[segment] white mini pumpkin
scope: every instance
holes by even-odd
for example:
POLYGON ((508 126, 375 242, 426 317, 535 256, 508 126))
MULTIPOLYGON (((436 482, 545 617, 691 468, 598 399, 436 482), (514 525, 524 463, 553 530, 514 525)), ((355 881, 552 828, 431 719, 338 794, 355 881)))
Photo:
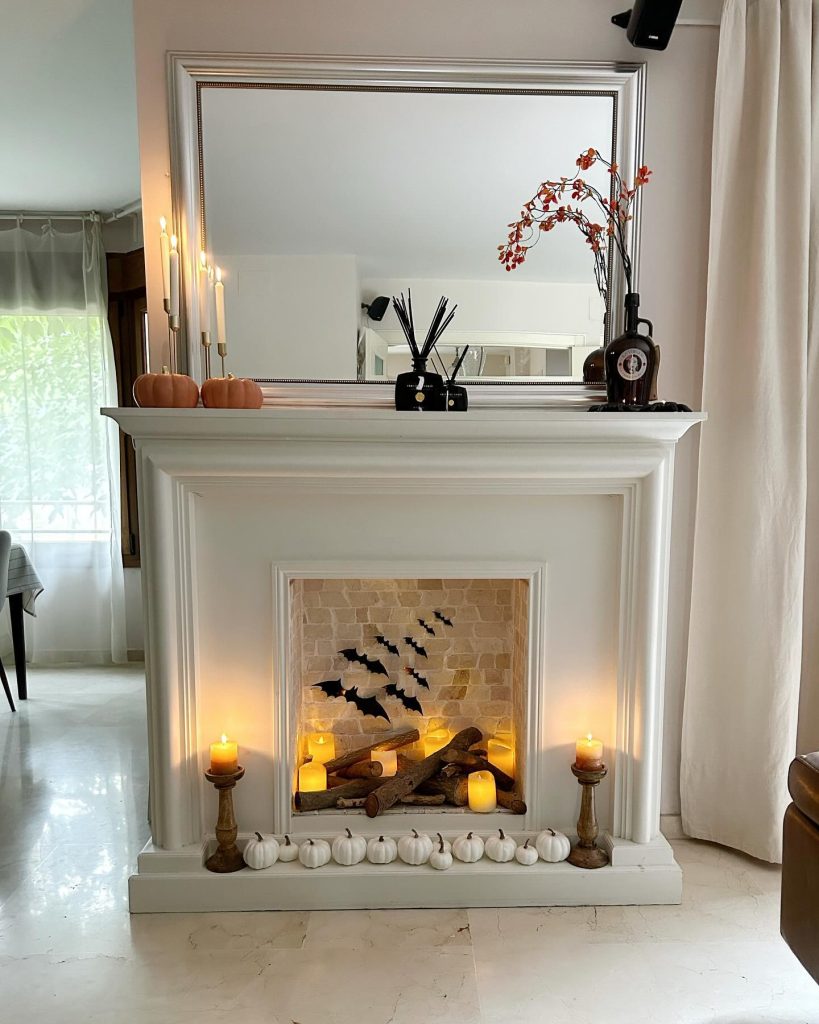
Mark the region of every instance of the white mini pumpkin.
POLYGON ((331 848, 329 843, 321 839, 318 840, 308 839, 299 847, 299 859, 303 866, 309 868, 318 868, 328 863, 331 858, 331 848))
POLYGON ((381 836, 376 838, 372 838, 367 845, 367 858, 370 863, 377 864, 386 864, 391 863, 397 859, 397 844, 395 840, 390 837, 381 836))
POLYGON ((276 839, 272 837, 263 837, 260 832, 256 832, 255 837, 251 837, 246 843, 243 853, 243 858, 247 866, 255 870, 265 869, 276 863, 279 853, 279 845, 276 839))
POLYGON ((367 852, 367 843, 364 837, 352 834, 350 829, 346 828, 344 834, 335 838, 332 845, 332 854, 335 861, 344 866, 351 866, 359 863, 364 860, 367 852))
POLYGON ((571 848, 570 840, 562 833, 548 827, 538 835, 536 841, 536 849, 541 859, 550 863, 556 863, 564 861, 569 855, 571 848))
POLYGON ((514 859, 516 851, 516 841, 510 837, 506 836, 502 829, 498 829, 499 834, 488 838, 485 843, 485 852, 487 857, 493 861, 500 863, 504 863, 509 862, 514 859))
POLYGON ((450 841, 446 839, 444 839, 441 833, 436 833, 438 843, 434 845, 438 848, 442 842, 443 844, 443 848, 445 852, 451 853, 452 849, 452 845, 450 841))
POLYGON ((279 861, 286 863, 292 862, 298 859, 299 853, 299 845, 292 842, 289 835, 285 835, 282 843, 279 844, 278 857, 279 861))
POLYGON ((476 862, 482 858, 484 851, 484 844, 483 840, 472 832, 467 833, 469 834, 457 838, 452 845, 452 851, 455 857, 463 862, 470 863, 476 862))
POLYGON ((433 842, 427 834, 420 834, 413 828, 412 834, 404 836, 398 841, 398 854, 405 863, 412 865, 420 865, 427 862, 433 849, 433 842))
POLYGON ((452 853, 446 847, 446 841, 438 833, 439 842, 437 846, 430 855, 429 860, 430 865, 437 870, 446 870, 452 867, 453 861, 452 853))
POLYGON ((526 866, 530 866, 537 862, 539 857, 536 847, 531 845, 531 837, 528 837, 524 844, 516 849, 515 856, 519 864, 526 866))

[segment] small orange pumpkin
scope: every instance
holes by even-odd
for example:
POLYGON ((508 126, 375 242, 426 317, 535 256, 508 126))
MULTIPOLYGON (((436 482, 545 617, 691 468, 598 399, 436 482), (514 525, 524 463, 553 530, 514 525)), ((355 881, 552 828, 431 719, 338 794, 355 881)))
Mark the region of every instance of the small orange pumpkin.
POLYGON ((201 391, 202 400, 205 407, 210 408, 255 409, 261 408, 263 403, 263 397, 261 389, 255 381, 245 378, 235 378, 231 373, 223 378, 210 378, 203 383, 201 391))
POLYGON ((196 383, 189 375, 170 373, 167 367, 163 366, 162 373, 144 373, 135 380, 133 387, 133 397, 138 407, 159 408, 192 408, 197 406, 199 399, 199 389, 196 383))

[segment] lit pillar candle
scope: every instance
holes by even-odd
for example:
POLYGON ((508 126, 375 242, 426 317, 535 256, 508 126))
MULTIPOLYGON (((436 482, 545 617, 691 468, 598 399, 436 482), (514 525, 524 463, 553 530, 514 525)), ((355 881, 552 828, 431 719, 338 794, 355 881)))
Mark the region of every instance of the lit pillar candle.
POLYGON ((216 318, 216 336, 217 344, 226 345, 226 339, 225 306, 224 285, 222 281, 222 273, 220 267, 216 267, 216 275, 214 287, 216 318))
POLYGON ((207 254, 201 250, 200 255, 199 275, 198 282, 199 304, 200 332, 205 333, 211 331, 211 310, 209 276, 209 270, 207 262, 207 254))
POLYGON ((578 768, 590 770, 595 770, 602 767, 602 760, 603 746, 602 741, 593 738, 591 732, 584 737, 578 738, 576 742, 576 764, 578 768))
POLYGON ((381 763, 383 769, 382 776, 387 777, 395 776, 397 772, 397 751, 391 750, 389 751, 375 751, 371 752, 371 761, 381 763))
POLYGON ((427 731, 423 739, 424 751, 424 756, 427 757, 439 750, 443 749, 449 742, 450 738, 449 729, 443 728, 427 731))
POLYGON ((314 792, 327 790, 327 772, 323 763, 316 761, 312 761, 306 763, 299 768, 298 775, 298 787, 300 792, 314 792))
POLYGON ((238 743, 229 739, 223 734, 220 742, 210 744, 210 771, 214 774, 234 774, 238 768, 238 743))
MULTIPOLYGON (((336 755, 335 746, 335 736, 331 733, 316 733, 308 735, 307 741, 308 753, 314 761, 323 764, 334 759, 336 755)), ((326 788, 326 785, 320 788, 326 788)))
POLYGON ((471 811, 481 813, 488 813, 494 811, 497 805, 495 778, 489 771, 480 771, 468 774, 468 806, 471 811))
POLYGON ((177 250, 177 235, 172 235, 170 241, 169 266, 169 315, 173 317, 179 317, 180 305, 179 254, 177 250))
POLYGON ((170 296, 170 244, 169 237, 166 230, 166 220, 164 216, 160 218, 161 233, 160 238, 162 280, 163 288, 163 303, 169 308, 170 296))
POLYGON ((504 740, 503 742, 497 736, 488 740, 487 747, 487 753, 489 762, 509 776, 514 778, 515 770, 515 754, 513 746, 504 740))

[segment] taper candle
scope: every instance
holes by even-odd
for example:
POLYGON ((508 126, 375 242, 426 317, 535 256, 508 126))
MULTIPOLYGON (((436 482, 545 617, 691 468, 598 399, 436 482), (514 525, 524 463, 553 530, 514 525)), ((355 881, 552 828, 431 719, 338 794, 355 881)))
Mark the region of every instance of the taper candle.
POLYGON ((210 770, 212 774, 223 774, 227 775, 235 773, 238 768, 238 743, 228 739, 226 735, 222 734, 221 741, 210 745, 210 770))
POLYGON ((323 764, 334 759, 336 755, 335 746, 335 736, 331 733, 314 733, 308 735, 307 741, 308 753, 313 760, 323 764))
POLYGON ((207 255, 205 251, 200 251, 200 260, 198 281, 199 303, 200 332, 205 333, 211 331, 211 310, 209 276, 209 269, 207 261, 207 255))
POLYGON ((166 220, 164 216, 159 220, 161 229, 160 238, 162 280, 163 288, 163 300, 165 304, 169 306, 170 298, 170 244, 169 237, 166 230, 166 220))
POLYGON ((323 763, 316 761, 310 761, 301 766, 298 771, 298 787, 300 792, 312 792, 323 791, 327 789, 327 772, 323 763))
POLYGON ((602 741, 593 738, 590 732, 584 737, 578 738, 576 742, 576 764, 578 768, 587 769, 599 769, 602 765, 602 758, 603 746, 602 741))
POLYGON ((216 318, 216 334, 217 344, 226 345, 225 302, 224 287, 221 268, 217 266, 215 271, 216 277, 214 287, 216 318))
POLYGON ((481 813, 488 813, 494 811, 497 806, 496 785, 494 777, 489 771, 479 771, 468 774, 468 806, 471 811, 481 813))
POLYGON ((173 317, 179 317, 180 304, 179 254, 177 250, 177 246, 178 240, 176 235, 172 235, 170 241, 169 266, 169 315, 173 317))

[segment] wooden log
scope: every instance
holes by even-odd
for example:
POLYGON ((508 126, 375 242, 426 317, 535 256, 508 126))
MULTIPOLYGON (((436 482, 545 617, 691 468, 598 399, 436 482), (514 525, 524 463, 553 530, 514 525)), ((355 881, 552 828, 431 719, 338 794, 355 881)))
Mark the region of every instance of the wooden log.
POLYGON ((507 791, 498 790, 496 795, 498 804, 516 814, 527 814, 527 806, 525 802, 513 793, 505 792, 507 791))
MULTIPOLYGON (((408 794, 397 802, 401 805, 420 806, 438 806, 443 805, 446 801, 444 794, 419 794, 414 792, 408 794)), ((366 801, 366 797, 362 802, 363 805, 366 801)))
MULTIPOLYGON (((406 770, 382 783, 380 787, 369 793, 365 806, 368 816, 374 817, 388 809, 438 772, 443 764, 442 755, 444 751, 437 751, 406 770)), ((481 731, 472 727, 459 732, 451 741, 448 749, 461 750, 480 742, 483 737, 481 731)))
POLYGON ((494 776, 498 790, 513 791, 515 784, 515 780, 487 760, 471 752, 455 748, 450 745, 443 753, 443 762, 450 764, 456 764, 473 771, 488 771, 494 776))
POLYGON ((299 791, 295 794, 294 801, 297 811, 310 811, 326 809, 335 807, 338 799, 366 796, 376 788, 383 784, 383 779, 369 779, 346 780, 343 785, 316 792, 305 792, 299 791))
MULTIPOLYGON (((448 776, 440 774, 419 787, 423 793, 436 793, 443 794, 447 803, 457 807, 464 807, 468 805, 468 782, 466 776, 448 776)), ((525 814, 527 810, 526 803, 514 794, 504 791, 497 791, 497 798, 498 804, 516 814, 525 814)))
POLYGON ((396 749, 418 741, 420 737, 418 730, 412 729, 386 737, 373 744, 354 750, 328 761, 325 766, 329 774, 351 765, 368 759, 371 751, 383 751, 396 749))
POLYGON ((356 798, 339 798, 336 803, 336 807, 339 809, 359 809, 363 808, 367 797, 358 797, 356 798))
POLYGON ((383 766, 381 762, 377 761, 364 760, 348 766, 336 770, 336 775, 345 779, 362 778, 374 778, 382 776, 383 772, 383 766))

